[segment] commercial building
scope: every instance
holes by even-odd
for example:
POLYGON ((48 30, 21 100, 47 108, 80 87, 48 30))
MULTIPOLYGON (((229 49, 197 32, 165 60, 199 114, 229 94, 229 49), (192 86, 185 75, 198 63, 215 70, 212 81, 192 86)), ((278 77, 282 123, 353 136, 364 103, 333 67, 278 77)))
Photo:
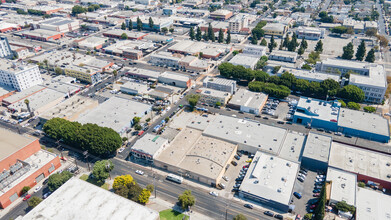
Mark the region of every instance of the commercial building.
POLYGON ((134 67, 129 67, 131 68, 126 68, 124 72, 125 72, 125 75, 130 77, 135 78, 146 80, 157 80, 160 74, 161 74, 160 72, 147 69, 136 68, 134 67))
POLYGON ((296 163, 300 163, 303 149, 306 138, 305 134, 293 131, 288 131, 288 132, 285 137, 282 146, 278 155, 280 158, 288 160, 296 163))
POLYGON ((330 205, 334 205, 339 202, 345 201, 348 205, 356 206, 356 197, 357 179, 357 175, 337 169, 330 167, 329 167, 327 171, 327 177, 325 181, 330 182, 331 186, 329 203, 330 205))
POLYGON ((304 149, 302 156, 301 165, 306 168, 315 171, 326 171, 328 167, 329 155, 332 141, 332 137, 311 132, 310 132, 307 137, 304 149))
POLYGON ((206 103, 213 106, 217 104, 218 103, 223 106, 226 105, 226 104, 231 96, 231 94, 227 92, 210 89, 206 88, 202 88, 200 93, 200 97, 199 101, 203 103, 206 103))
MULTIPOLYGON (((163 17, 153 17, 145 16, 141 16, 139 17, 142 23, 142 29, 144 30, 161 31, 162 28, 164 28, 171 29, 169 28, 173 25, 173 21, 171 18, 163 17), (153 27, 151 28, 149 24, 149 18, 152 18, 153 22, 153 27)), ((137 19, 132 19, 132 23, 133 29, 137 29, 137 19)), ((129 27, 130 24, 129 23, 130 20, 126 19, 126 23, 129 27)))
POLYGON ((317 40, 325 38, 324 37, 325 31, 326 30, 321 28, 307 27, 301 26, 296 29, 296 34, 298 39, 303 39, 303 38, 307 40, 317 40))
POLYGON ((378 29, 378 25, 376 21, 359 21, 352 18, 347 18, 343 20, 343 24, 342 24, 344 27, 351 28, 354 30, 355 34, 365 33, 366 30, 372 29, 377 31, 378 29))
POLYGON ((131 154, 133 157, 151 162, 164 150, 169 146, 169 142, 168 139, 166 139, 157 135, 152 135, 154 134, 147 133, 141 138, 137 140, 134 144, 131 149, 131 154))
POLYGON ((186 178, 212 186, 217 186, 220 182, 229 164, 232 160, 237 150, 237 145, 213 138, 202 135, 202 131, 196 129, 184 128, 174 139, 166 149, 158 155, 154 162, 155 166, 159 167, 171 172, 179 174, 186 178))
POLYGON ((370 140, 378 141, 379 142, 388 143, 390 138, 389 125, 388 120, 381 116, 380 115, 347 109, 341 109, 339 114, 338 123, 338 131, 342 132, 342 133, 362 138, 370 140))
POLYGON ((55 18, 45 19, 35 24, 33 24, 34 28, 38 29, 42 29, 46 30, 59 32, 64 33, 75 31, 79 29, 80 27, 80 20, 63 18, 57 17, 53 17, 55 18))
POLYGON ((165 71, 167 72, 162 73, 158 78, 159 82, 183 88, 187 88, 191 86, 191 79, 188 77, 187 76, 165 71))
POLYGON ((216 90, 228 92, 232 94, 235 93, 236 89, 236 81, 222 78, 214 78, 206 76, 203 82, 203 87, 204 87, 216 90))
POLYGON ((179 56, 174 56, 172 53, 168 52, 158 52, 160 53, 155 53, 150 55, 149 58, 149 62, 152 64, 157 65, 161 65, 178 68, 179 66, 179 62, 181 59, 181 57, 179 56))
POLYGON ((356 220, 381 219, 388 219, 391 214, 391 207, 388 205, 391 204, 391 196, 369 189, 358 187, 356 194, 357 195, 356 202, 356 220))
POLYGON ((214 19, 215 20, 226 20, 233 16, 233 15, 232 11, 226 10, 220 9, 222 10, 217 10, 211 13, 210 14, 210 18, 214 19))
POLYGON ((312 70, 309 71, 307 70, 292 68, 281 67, 280 71, 276 74, 281 75, 285 72, 288 71, 288 72, 293 74, 297 79, 302 79, 306 80, 310 82, 321 82, 327 79, 331 79, 337 82, 341 81, 340 80, 340 75, 331 73, 327 73, 319 72, 312 70))
POLYGON ((220 29, 225 33, 228 31, 229 27, 229 23, 224 21, 213 21, 210 23, 204 23, 199 25, 200 28, 202 32, 208 31, 209 25, 210 24, 214 33, 218 33, 220 29))
POLYGON ((23 47, 13 46, 12 44, 11 49, 12 51, 14 56, 18 58, 19 59, 24 59, 26 58, 31 54, 28 48, 27 47, 23 47))
POLYGON ((33 64, 26 64, 22 62, 11 61, 4 59, 0 59, 1 66, 0 67, 0 84, 13 87, 19 91, 21 91, 42 83, 42 79, 41 74, 37 65, 33 64))
POLYGON ((7 37, 3 36, 0 36, 0 58, 11 58, 13 57, 13 53, 9 44, 8 41, 7 37))
POLYGON ((148 33, 138 32, 133 32, 126 30, 116 29, 112 29, 114 30, 108 30, 110 31, 103 32, 103 36, 111 38, 114 38, 121 39, 121 35, 125 33, 126 34, 128 39, 131 40, 140 40, 144 38, 144 37, 148 35, 148 33))
POLYGON ((217 59, 221 56, 225 54, 226 54, 232 50, 232 47, 229 45, 217 44, 209 43, 194 41, 187 40, 183 40, 171 46, 167 49, 169 52, 182 54, 187 55, 198 55, 202 53, 202 57, 206 59, 217 59))
POLYGON ((246 68, 254 69, 255 68, 257 63, 259 60, 259 58, 254 56, 248 56, 250 55, 240 53, 236 55, 228 62, 234 65, 238 65, 242 66, 246 68))
POLYGON ((61 165, 59 157, 52 153, 42 150, 38 139, 28 137, 17 134, 5 129, 0 129, 0 166, 3 170, 0 174, 0 207, 4 209, 21 196, 21 191, 24 186, 28 186, 33 187, 56 169, 60 167, 61 165))
POLYGON ((151 220, 159 220, 159 213, 153 210, 114 193, 74 177, 70 179, 33 209, 20 219, 23 220, 54 219, 72 220, 75 219, 114 219, 151 220))
POLYGON ((389 155, 375 152, 336 142, 333 142, 330 151, 329 166, 349 172, 357 175, 357 182, 364 182, 369 184, 371 182, 376 185, 380 190, 384 188, 390 190, 391 188, 391 177, 390 179, 391 168, 390 164, 391 156, 389 155))
POLYGON ((23 32, 22 35, 23 37, 36 40, 47 42, 45 41, 52 41, 57 40, 65 36, 64 33, 59 32, 55 31, 46 30, 42 29, 34 29, 36 30, 27 31, 23 32))
POLYGON ((4 21, 0 21, 0 31, 1 33, 5 33, 13 31, 20 31, 22 28, 21 29, 20 25, 15 24, 6 22, 4 21))
POLYGON ((246 54, 255 56, 259 58, 262 56, 266 55, 267 49, 267 47, 266 46, 250 45, 246 45, 244 49, 243 50, 243 54, 246 54))
POLYGON ((279 37, 283 37, 285 34, 287 30, 287 26, 285 24, 279 23, 268 23, 262 28, 264 31, 265 35, 270 35, 279 37))
POLYGON ((117 132, 122 134, 128 130, 132 125, 134 117, 138 117, 142 118, 149 113, 153 108, 149 105, 124 98, 115 96, 110 98, 92 110, 80 116, 77 121, 83 124, 87 123, 91 123, 96 124, 103 127, 107 127, 111 128, 117 132))
POLYGON ((144 83, 140 83, 129 81, 120 86, 120 89, 123 94, 124 93, 134 95, 142 95, 148 91, 148 85, 144 83))
POLYGON ((269 59, 272 60, 287 62, 295 63, 298 55, 296 52, 284 51, 279 50, 275 50, 271 52, 269 56, 269 59))
POLYGON ((293 188, 298 170, 299 166, 298 164, 275 156, 269 155, 265 153, 257 152, 255 155, 253 160, 249 167, 247 172, 239 189, 239 197, 256 201, 284 212, 288 212, 292 195, 293 188))
POLYGON ((266 103, 268 96, 267 94, 254 92, 250 91, 246 89, 239 89, 233 96, 228 105, 230 108, 257 115, 259 115, 262 109, 266 103))
POLYGON ((86 38, 79 40, 75 40, 74 42, 77 46, 78 47, 82 49, 89 50, 93 50, 97 49, 98 50, 102 48, 105 43, 108 39, 109 38, 106 38, 93 36, 91 37, 86 38))

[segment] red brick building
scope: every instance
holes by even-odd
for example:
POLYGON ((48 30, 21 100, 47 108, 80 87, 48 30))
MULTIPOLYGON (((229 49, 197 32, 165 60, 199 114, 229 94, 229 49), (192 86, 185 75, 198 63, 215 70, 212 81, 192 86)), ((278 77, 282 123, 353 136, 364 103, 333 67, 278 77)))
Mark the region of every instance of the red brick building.
POLYGON ((23 136, 4 129, 0 129, 0 167, 2 172, 0 174, 0 207, 5 208, 18 198, 21 196, 21 191, 24 186, 28 186, 33 187, 61 166, 61 164, 58 156, 52 153, 42 150, 38 139, 23 136))
POLYGON ((36 40, 43 41, 57 40, 65 36, 65 34, 60 32, 45 30, 41 29, 37 29, 32 31, 26 32, 23 33, 23 37, 36 40))

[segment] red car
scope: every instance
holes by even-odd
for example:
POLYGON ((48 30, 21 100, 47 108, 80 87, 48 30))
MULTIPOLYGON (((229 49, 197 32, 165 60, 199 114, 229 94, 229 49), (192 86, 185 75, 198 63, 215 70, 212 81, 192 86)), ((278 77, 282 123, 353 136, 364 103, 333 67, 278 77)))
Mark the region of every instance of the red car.
POLYGON ((247 165, 243 166, 243 169, 250 167, 248 166, 250 165, 247 165))
POLYGON ((26 195, 23 199, 23 201, 29 200, 28 199, 32 196, 30 194, 26 195))
POLYGON ((317 193, 313 194, 313 197, 319 197, 320 195, 320 193, 317 193))
POLYGON ((311 204, 310 209, 314 209, 316 206, 317 205, 312 205, 311 204))

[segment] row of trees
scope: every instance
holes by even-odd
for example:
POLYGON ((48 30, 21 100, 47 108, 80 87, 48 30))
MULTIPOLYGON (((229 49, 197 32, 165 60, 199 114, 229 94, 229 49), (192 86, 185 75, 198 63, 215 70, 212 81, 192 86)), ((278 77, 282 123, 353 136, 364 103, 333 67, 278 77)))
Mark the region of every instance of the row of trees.
POLYGON ((139 203, 144 204, 148 203, 150 197, 152 192, 154 191, 154 189, 153 185, 147 185, 145 189, 144 189, 135 181, 131 175, 121 175, 123 176, 118 176, 114 179, 113 188, 115 193, 123 197, 139 203))
POLYGON ((88 12, 92 12, 97 10, 100 9, 100 5, 96 4, 92 4, 87 7, 86 8, 79 5, 75 5, 72 9, 72 15, 76 16, 76 15, 88 12))
MULTIPOLYGON (((365 61, 373 63, 375 60, 375 51, 373 47, 366 55, 366 49, 365 42, 362 40, 360 44, 357 49, 356 54, 355 53, 356 60, 362 61, 364 58, 365 56, 365 61)), ((349 60, 353 59, 354 54, 354 50, 353 45, 350 41, 346 46, 343 47, 343 53, 341 57, 343 59, 349 60)))
POLYGON ((56 140, 62 140, 64 143, 76 148, 84 151, 86 150, 93 155, 107 157, 113 153, 121 146, 122 142, 120 135, 112 129, 105 127, 101 127, 95 124, 88 123, 83 125, 77 122, 71 122, 67 120, 59 118, 54 118, 49 120, 44 124, 43 129, 46 134, 50 137, 56 140))
POLYGON ((332 23, 334 22, 334 18, 331 14, 330 17, 327 12, 323 11, 322 10, 319 14, 320 20, 321 22, 326 23, 332 23))
POLYGON ((268 83, 257 81, 252 81, 254 82, 250 82, 248 85, 250 91, 258 92, 262 92, 270 95, 271 96, 278 98, 283 98, 287 97, 290 93, 291 92, 289 88, 283 85, 277 85, 273 83, 268 83))
MULTIPOLYGON (((209 41, 215 42, 216 40, 213 28, 209 22, 209 24, 208 29, 206 29, 203 35, 200 27, 197 27, 196 32, 195 32, 193 27, 190 28, 190 30, 189 35, 191 40, 195 40, 200 41, 203 39, 205 41, 209 41)), ((222 29, 220 27, 217 41, 217 42, 222 43, 224 43, 224 33, 222 29)), ((225 43, 228 44, 231 42, 231 37, 230 30, 228 30, 227 34, 227 38, 225 39, 225 43)))

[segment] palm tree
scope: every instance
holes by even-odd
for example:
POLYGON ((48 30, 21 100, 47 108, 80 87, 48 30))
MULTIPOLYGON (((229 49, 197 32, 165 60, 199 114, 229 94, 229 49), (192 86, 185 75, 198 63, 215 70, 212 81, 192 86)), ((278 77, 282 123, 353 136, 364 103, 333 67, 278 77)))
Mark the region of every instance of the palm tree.
POLYGON ((30 104, 29 106, 30 103, 28 99, 25 99, 24 102, 25 103, 30 114, 30 117, 34 116, 33 115, 32 111, 31 113, 30 104))
POLYGON ((49 75, 50 72, 49 71, 48 60, 44 59, 46 60, 43 60, 43 62, 45 65, 49 75))
POLYGON ((113 85, 115 81, 118 74, 117 70, 113 70, 113 72, 112 72, 114 77, 113 80, 113 85))

